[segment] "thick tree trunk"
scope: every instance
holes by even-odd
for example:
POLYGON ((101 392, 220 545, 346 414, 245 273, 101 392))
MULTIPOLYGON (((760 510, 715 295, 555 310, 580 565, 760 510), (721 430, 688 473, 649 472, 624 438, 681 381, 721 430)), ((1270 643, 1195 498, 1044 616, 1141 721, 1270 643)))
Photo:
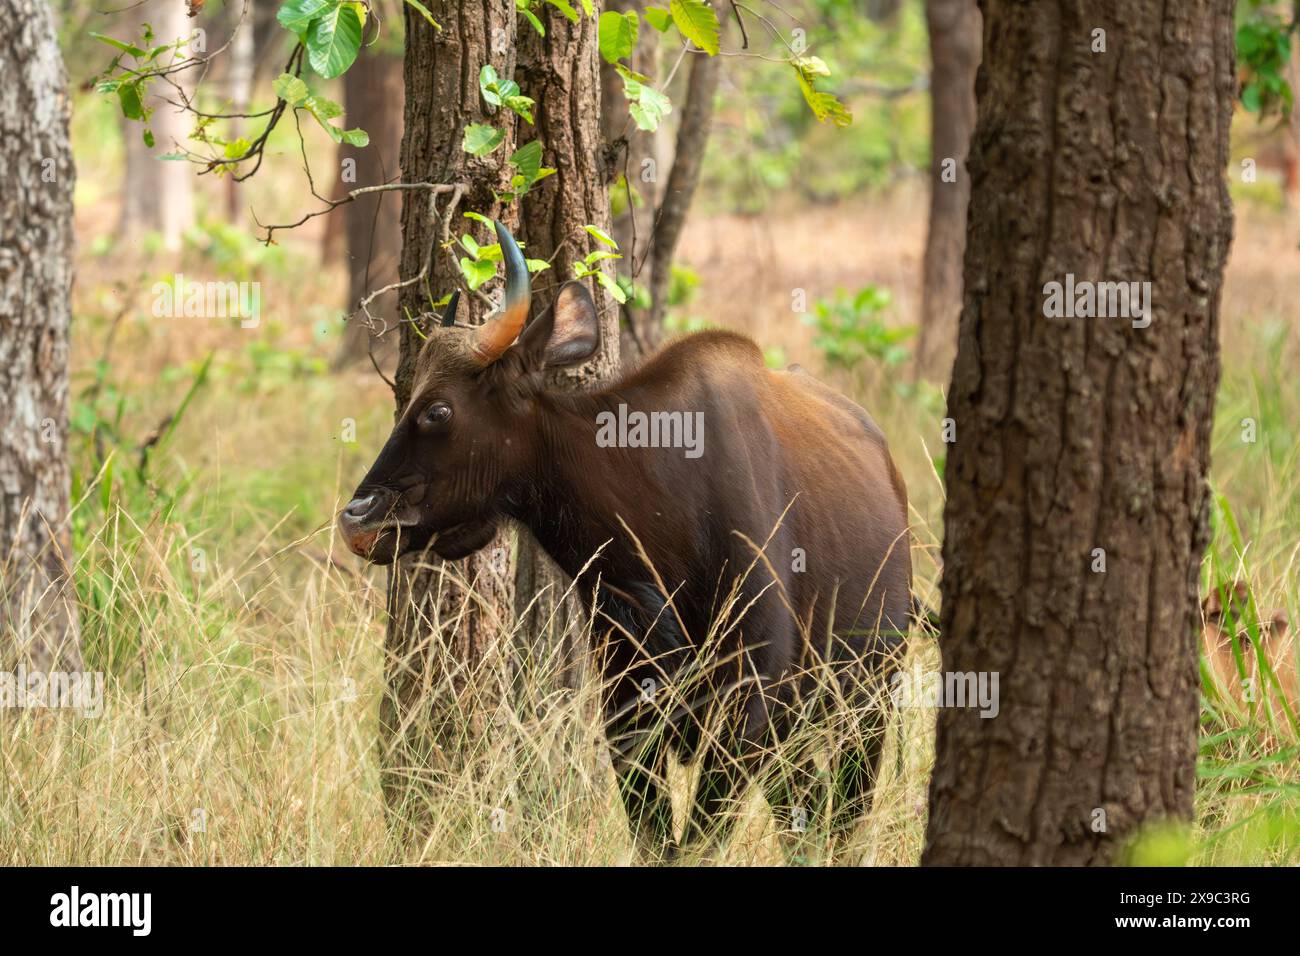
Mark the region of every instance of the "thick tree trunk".
MULTIPOLYGON (((374 46, 364 47, 353 66, 344 75, 344 106, 349 122, 366 130, 371 140, 364 149, 341 143, 339 150, 340 180, 336 193, 340 197, 353 189, 396 179, 402 132, 403 96, 401 59, 374 46)), ((338 224, 345 240, 349 282, 347 309, 350 314, 366 294, 396 282, 401 245, 399 197, 390 193, 368 195, 344 206, 338 224)), ((375 329, 367 328, 364 314, 358 314, 349 321, 334 364, 339 368, 365 358, 373 348, 378 353, 380 336, 392 343, 396 341, 395 329, 386 334, 382 325, 375 329)), ((395 315, 396 293, 389 293, 375 299, 369 307, 372 314, 395 315)))
MULTIPOLYGON (((192 129, 192 116, 167 103, 155 93, 147 98, 145 105, 154 110, 148 124, 154 135, 155 145, 151 148, 144 144, 142 124, 128 120, 124 125, 126 163, 119 231, 129 242, 148 230, 159 232, 166 250, 177 251, 181 247, 184 230, 194 223, 193 170, 188 163, 160 161, 158 157, 186 145, 192 129)), ((132 43, 139 40, 138 27, 146 21, 153 26, 158 43, 170 42, 190 34, 193 28, 184 3, 173 0, 151 0, 134 11, 132 43)), ((192 70, 174 76, 175 83, 192 83, 192 70)), ((175 91, 163 84, 155 83, 156 89, 176 100, 175 91)), ((123 21, 130 24, 133 17, 127 16, 123 21)))
POLYGON ((962 266, 970 188, 966 159, 975 122, 975 78, 981 54, 981 19, 976 0, 926 0, 926 12, 932 60, 931 85, 931 195, 928 232, 923 264, 923 291, 916 366, 917 373, 947 381, 956 344, 956 328, 962 300, 962 266))
POLYGON ((1218 306, 1233 220, 1224 176, 1235 87, 1232 0, 1126 0, 1107 8, 1113 20, 1066 5, 987 0, 984 4, 984 61, 978 77, 978 121, 971 151, 972 202, 965 265, 966 290, 948 409, 957 431, 947 462, 941 647, 944 671, 999 674, 998 715, 982 720, 977 709, 947 707, 940 711, 924 863, 933 864, 1107 864, 1122 840, 1147 823, 1192 816, 1197 744, 1197 574, 1208 536, 1207 491, 1211 422, 1219 373, 1218 306), (1073 281, 1150 282, 1150 325, 1142 318, 1047 318, 1045 285, 1073 281))
MULTIPOLYGON (((429 554, 402 559, 390 569, 386 695, 381 706, 383 788, 390 807, 400 819, 419 812, 420 789, 431 773, 453 768, 467 735, 484 730, 497 698, 501 640, 509 626, 513 572, 506 534, 485 550, 461 562, 443 563, 429 554)), ((405 109, 400 165, 404 181, 463 185, 463 198, 439 195, 436 216, 425 191, 406 191, 403 197, 401 279, 412 279, 427 268, 427 279, 402 288, 398 305, 427 325, 430 302, 461 286, 454 262, 441 245, 444 216, 454 236, 473 227, 461 214, 466 209, 497 218, 505 213, 493 194, 509 185, 503 158, 515 149, 513 126, 504 116, 486 116, 477 83, 481 66, 491 62, 501 76, 513 75, 516 14, 513 0, 448 0, 436 9, 442 32, 435 31, 419 13, 406 6, 405 109), (508 131, 501 149, 489 156, 477 159, 462 150, 463 127, 472 122, 496 122, 508 131)), ((410 398, 421 333, 403 320, 399 335, 400 356, 395 378, 398 413, 410 398)), ((462 304, 461 320, 483 318, 486 309, 471 297, 462 304)), ((491 241, 480 227, 479 240, 491 241)))
MULTIPOLYGON (((520 82, 523 93, 535 99, 535 128, 520 127, 520 141, 539 136, 544 146, 543 164, 557 169, 524 198, 521 232, 529 258, 550 260, 552 267, 535 278, 535 293, 539 306, 545 304, 596 243, 584 229, 588 224, 609 232, 611 220, 602 134, 597 19, 583 16, 576 25, 549 6, 543 16, 545 38, 526 26, 520 35, 520 82)), ((554 640, 573 637, 578 608, 557 609, 556 603, 567 584, 553 563, 526 533, 520 535, 515 582, 517 612, 522 615, 521 632, 537 654, 544 656, 554 640)), ((619 368, 619 305, 599 283, 587 279, 601 319, 601 348, 594 359, 575 369, 561 371, 553 376, 556 385, 580 390, 611 378, 619 368)), ((572 646, 564 648, 571 679, 586 648, 572 646)), ((615 274, 611 259, 598 264, 603 273, 615 274)))
POLYGON ((71 573, 67 447, 70 290, 73 274, 73 191, 75 176, 69 140, 69 103, 65 75, 50 10, 42 0, 0 0, 0 167, 6 171, 0 179, 0 669, 10 669, 18 660, 37 671, 79 671, 82 666, 71 573))

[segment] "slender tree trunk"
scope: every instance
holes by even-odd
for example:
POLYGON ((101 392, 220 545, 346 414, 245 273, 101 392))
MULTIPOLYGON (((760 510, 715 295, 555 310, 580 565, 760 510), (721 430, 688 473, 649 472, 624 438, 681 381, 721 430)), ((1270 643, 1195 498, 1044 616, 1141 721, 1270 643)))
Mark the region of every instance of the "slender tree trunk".
MULTIPOLYGON (((345 111, 352 125, 364 127, 370 138, 368 146, 359 149, 344 143, 339 146, 340 179, 336 193, 340 197, 353 189, 396 179, 402 132, 403 98, 401 59, 374 46, 364 47, 353 66, 343 75, 345 111)), ((351 313, 365 295, 396 282, 401 245, 400 200, 396 194, 381 193, 363 197, 344 206, 337 222, 345 240, 349 282, 347 309, 351 313)), ((378 350, 380 335, 386 332, 381 324, 377 329, 367 328, 363 313, 349 320, 334 366, 343 367, 365 358, 372 349, 378 350)), ((389 293, 374 300, 369 307, 372 314, 395 315, 396 293, 389 293)), ((389 342, 396 342, 395 331, 381 336, 389 342)))
MULTIPOLYGON (((663 123, 653 132, 640 129, 631 119, 623 79, 615 68, 602 60, 600 64, 602 131, 611 189, 619 191, 611 196, 612 201, 625 207, 613 218, 611 235, 618 243, 623 258, 615 262, 615 271, 620 276, 647 284, 652 271, 654 220, 671 160, 671 146, 668 123, 663 123), (617 181, 625 174, 627 187, 617 181)), ((632 69, 651 77, 660 77, 660 53, 659 34, 643 22, 631 60, 632 69)), ((639 329, 645 318, 630 300, 621 310, 629 326, 637 329, 637 336, 623 335, 620 348, 636 350, 637 338, 653 339, 654 335, 641 336, 639 329)), ((605 8, 617 12, 636 11, 640 16, 647 5, 646 0, 611 0, 605 8)))
POLYGON ((646 326, 647 335, 657 338, 661 330, 667 302, 673 258, 701 174, 710 131, 721 62, 718 56, 695 55, 692 61, 690 77, 677 138, 672 170, 666 185, 662 202, 657 212, 654 236, 654 257, 650 282, 651 312, 646 326))
MULTIPOLYGON (((251 7, 241 23, 240 16, 244 8, 242 4, 228 6, 225 12, 234 32, 231 38, 226 86, 232 114, 246 112, 251 99, 255 59, 255 19, 251 7)), ((243 201, 243 187, 233 176, 226 176, 225 180, 227 213, 227 219, 234 223, 239 218, 243 201)), ((230 125, 230 138, 233 140, 243 136, 246 125, 244 119, 234 119, 230 125)))
POLYGON ((923 263, 923 289, 916 372, 946 381, 956 343, 956 327, 962 299, 962 266, 970 188, 966 159, 975 122, 975 79, 981 52, 981 16, 975 0, 926 0, 926 12, 932 59, 931 88, 931 195, 927 241, 923 263))
MULTIPOLYGON (((509 538, 502 534, 492 546, 462 562, 444 563, 429 554, 402 559, 391 567, 386 651, 387 691, 380 708, 384 794, 399 819, 419 813, 420 791, 432 773, 453 768, 466 733, 484 730, 494 708, 502 638, 510 624, 513 569, 508 557, 509 538)), ((436 9, 442 31, 435 31, 419 13, 406 6, 405 109, 400 167, 405 181, 463 185, 463 197, 439 196, 435 215, 428 195, 418 190, 403 196, 401 277, 407 281, 427 269, 427 279, 402 288, 398 305, 427 326, 431 302, 461 285, 453 260, 441 246, 445 220, 451 237, 472 227, 461 211, 471 210, 487 216, 504 215, 493 191, 509 188, 504 160, 514 149, 513 125, 485 114, 478 87, 480 66, 491 62, 501 76, 513 76, 516 14, 513 0, 448 0, 436 9), (463 127, 472 122, 496 122, 507 130, 506 140, 495 154, 477 159, 462 150, 463 127)), ((398 414, 409 401, 421 336, 411 323, 402 322, 399 335, 400 356, 395 378, 398 414)), ((462 317, 481 320, 486 310, 475 298, 462 303, 462 317)))
MULTIPOLYGON (((192 117, 167 103, 156 92, 147 98, 145 105, 154 111, 148 122, 156 144, 151 148, 145 145, 140 122, 129 121, 124 124, 126 163, 119 232, 129 240, 146 231, 156 231, 161 235, 165 249, 175 251, 181 248, 184 230, 194 223, 193 172, 188 163, 160 161, 158 157, 186 144, 192 129, 192 117)), ((158 43, 171 42, 192 32, 191 21, 186 17, 186 4, 172 0, 153 0, 136 9, 131 41, 138 41, 138 27, 146 21, 153 26, 158 43)), ((184 84, 192 82, 192 71, 174 76, 175 81, 184 84)), ((175 92, 161 84, 154 84, 158 90, 165 90, 173 100, 175 92)))
POLYGON ((0 667, 11 668, 16 661, 43 672, 81 670, 80 638, 70 569, 69 472, 67 459, 70 290, 73 274, 73 191, 75 175, 69 140, 69 102, 66 79, 51 12, 43 0, 0 0, 0 169, 0 318, 0 667))
POLYGON ((940 709, 924 863, 935 864, 1104 864, 1114 862, 1120 842, 1146 823, 1192 816, 1198 718, 1197 575, 1208 537, 1207 491, 1211 422, 1219 372, 1219 304, 1233 218, 1224 175, 1235 89, 1232 0, 1125 0, 1088 15, 1073 5, 986 0, 978 115, 970 162, 973 189, 965 266, 966 289, 948 409, 957 431, 947 459, 941 648, 945 672, 999 674, 998 716, 982 720, 976 707, 940 709), (1150 325, 1143 318, 1050 318, 1045 286, 1082 281, 1150 282, 1150 325))
MULTIPOLYGON (((521 32, 519 80, 523 93, 535 99, 535 128, 520 127, 520 142, 539 136, 544 146, 543 163, 557 169, 524 198, 521 232, 529 258, 550 260, 551 268, 536 277, 535 293, 540 307, 597 243, 584 229, 588 224, 607 232, 612 228, 603 145, 596 18, 583 17, 575 25, 550 6, 544 13, 545 38, 528 27, 521 32)), ((557 609, 555 604, 567 585, 558 569, 526 532, 520 535, 515 582, 517 612, 522 615, 521 632, 539 654, 556 638, 567 639, 574 636, 577 608, 557 609)), ((599 283, 588 280, 601 320, 601 347, 596 358, 576 369, 560 371, 552 377, 559 387, 583 389, 612 377, 619 368, 619 305, 599 283)), ((572 646, 564 648, 572 682, 585 648, 572 646)), ((600 270, 613 277, 613 263, 609 259, 599 263, 600 270)))

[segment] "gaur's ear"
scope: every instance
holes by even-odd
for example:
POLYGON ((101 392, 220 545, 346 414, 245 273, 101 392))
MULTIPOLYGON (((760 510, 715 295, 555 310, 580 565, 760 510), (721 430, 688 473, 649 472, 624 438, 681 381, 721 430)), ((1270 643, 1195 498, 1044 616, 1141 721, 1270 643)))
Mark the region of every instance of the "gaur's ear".
POLYGON ((541 315, 527 325, 519 340, 527 364, 532 368, 572 366, 587 360, 595 354, 600 344, 600 328, 594 301, 586 286, 577 280, 571 280, 561 286, 551 306, 541 315))

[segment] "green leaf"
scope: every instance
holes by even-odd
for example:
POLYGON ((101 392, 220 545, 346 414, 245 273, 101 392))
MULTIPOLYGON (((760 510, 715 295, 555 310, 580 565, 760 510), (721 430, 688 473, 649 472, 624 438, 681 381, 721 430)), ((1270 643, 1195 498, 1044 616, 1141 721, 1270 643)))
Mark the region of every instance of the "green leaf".
POLYGON ((277 20, 289 31, 303 38, 311 23, 331 8, 337 8, 340 0, 288 0, 277 10, 277 20))
POLYGON ((550 263, 544 260, 532 259, 525 258, 525 262, 527 268, 530 273, 537 273, 550 268, 550 263))
POLYGON ((671 112, 671 102, 667 96, 650 86, 646 77, 624 68, 619 64, 615 65, 624 80, 624 92, 629 102, 629 112, 639 128, 649 131, 656 130, 665 116, 671 112))
POLYGON ((847 127, 853 122, 849 109, 831 93, 816 90, 811 78, 795 64, 798 82, 805 99, 818 121, 824 123, 829 122, 838 127, 847 127))
POLYGON ((520 95, 511 95, 503 98, 504 105, 531 124, 534 122, 532 110, 535 101, 532 98, 520 95))
POLYGON ((683 36, 710 55, 718 55, 720 48, 720 26, 716 13, 701 0, 671 0, 669 8, 672 19, 683 36))
POLYGON ((538 35, 544 37, 546 34, 545 27, 537 16, 531 11, 525 8, 522 8, 518 11, 532 24, 538 35))
POLYGON ((147 127, 144 127, 142 133, 142 139, 145 146, 151 150, 155 144, 155 137, 151 129, 147 127))
POLYGON ((665 32, 672 23, 672 17, 670 12, 666 9, 659 7, 651 6, 644 9, 643 14, 647 22, 656 30, 661 33, 665 32))
POLYGON ((593 17, 595 14, 593 0, 581 0, 581 4, 585 13, 589 17, 593 17))
POLYGON ((584 228, 586 232, 601 242, 617 250, 618 246, 616 241, 606 233, 594 225, 585 225, 584 228))
POLYGON ((463 214, 464 217, 480 222, 490 228, 494 227, 493 221, 489 218, 479 213, 471 211, 465 211, 463 214))
POLYGON ((608 63, 612 64, 631 55, 636 45, 639 33, 639 20, 635 11, 629 11, 625 14, 607 10, 600 15, 598 26, 598 40, 601 56, 608 63))
POLYGON ((346 130, 342 132, 342 140, 349 145, 359 148, 366 147, 369 143, 369 137, 367 132, 362 129, 358 128, 351 130, 346 130))
POLYGON ((542 144, 540 140, 534 140, 517 150, 510 158, 509 162, 517 168, 525 186, 530 185, 538 180, 541 169, 542 144))
POLYGON ((307 99, 310 94, 307 84, 299 78, 287 73, 282 73, 273 83, 273 90, 278 97, 284 100, 292 107, 300 106, 307 99))
POLYGON ((127 119, 142 120, 146 118, 140 95, 139 82, 122 84, 117 91, 123 114, 127 119))
POLYGON ((462 146, 463 151, 479 157, 489 154, 499 147, 505 139, 505 131, 486 124, 470 124, 465 128, 462 146))
POLYGON ((145 50, 132 44, 124 42, 100 33, 90 31, 89 36, 122 51, 130 54, 138 59, 146 58, 147 54, 145 50))
POLYGON ((313 69, 322 77, 328 79, 340 76, 352 65, 360 49, 362 32, 362 24, 354 8, 349 4, 338 4, 310 23, 305 39, 309 61, 313 69))
POLYGON ((405 0, 406 3, 420 13, 427 22, 437 30, 441 31, 442 27, 435 21, 427 7, 418 0, 405 0))
POLYGON ((624 305, 627 301, 627 295, 623 288, 608 275, 603 272, 595 272, 594 275, 597 280, 617 302, 624 305))
POLYGON ((546 0, 546 2, 557 9, 568 19, 573 23, 578 23, 580 19, 579 15, 572 5, 565 0, 546 0))
POLYGON ((476 260, 463 257, 458 260, 461 270, 471 291, 476 289, 483 284, 496 276, 496 267, 493 262, 485 260, 476 260))

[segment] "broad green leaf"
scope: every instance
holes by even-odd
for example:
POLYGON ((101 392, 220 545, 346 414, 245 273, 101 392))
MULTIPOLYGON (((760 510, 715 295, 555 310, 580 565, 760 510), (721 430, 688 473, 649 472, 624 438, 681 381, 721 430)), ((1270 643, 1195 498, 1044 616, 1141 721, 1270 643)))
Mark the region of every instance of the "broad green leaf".
POLYGON ((671 16, 683 36, 710 55, 717 55, 720 49, 719 37, 720 27, 716 13, 701 0, 671 0, 669 8, 671 16))
POLYGON ((629 111, 638 127, 644 130, 653 132, 657 129, 664 117, 672 111, 671 100, 664 94, 648 85, 638 84, 638 94, 634 102, 629 105, 629 111))
POLYGON ((598 26, 598 40, 601 56, 608 63, 612 64, 631 55, 636 45, 639 32, 639 20, 635 11, 629 11, 625 14, 607 10, 600 15, 598 26))
POLYGON ((362 129, 358 128, 351 130, 346 130, 342 132, 342 140, 349 145, 359 148, 363 148, 369 144, 369 137, 367 132, 362 129))
POLYGON ((647 22, 656 30, 661 33, 665 32, 672 23, 672 17, 670 12, 666 9, 659 7, 651 6, 644 9, 643 14, 647 22))
POLYGON ((441 31, 443 29, 438 22, 434 20, 430 12, 425 5, 417 0, 405 0, 405 2, 421 14, 426 21, 437 30, 441 31))
POLYGON ((273 83, 273 90, 278 97, 284 100, 292 107, 296 107, 302 104, 310 94, 307 84, 299 78, 287 73, 282 73, 273 83))
POLYGON ((517 150, 510 158, 509 162, 518 169, 519 176, 523 178, 523 185, 530 185, 538 179, 541 169, 542 143, 538 140, 534 140, 517 150))
POLYGON ((340 0, 286 0, 277 11, 277 19, 286 29, 302 38, 312 22, 327 11, 338 7, 340 0))
POLYGON ((462 214, 466 218, 472 219, 482 223, 492 229, 494 225, 491 219, 479 213, 471 211, 466 211, 462 214))
POLYGON ((155 137, 151 129, 147 127, 144 127, 142 133, 142 139, 146 148, 152 149, 155 144, 155 137))
POLYGON ((617 242, 609 235, 594 225, 585 225, 584 228, 586 232, 601 242, 615 249, 619 248, 617 242))
POLYGON ((123 114, 127 119, 138 120, 146 119, 140 95, 139 82, 122 84, 117 90, 123 114))
POLYGON ((530 97, 519 95, 512 95, 503 97, 503 104, 512 111, 526 120, 530 124, 534 122, 532 111, 534 100, 530 97))
POLYGON ((493 262, 485 260, 477 260, 461 257, 459 263, 462 273, 465 277, 469 288, 473 290, 495 277, 497 268, 493 262))
POLYGON ((527 268, 530 273, 537 273, 550 268, 550 263, 544 260, 532 259, 525 258, 525 262, 527 268))
POLYGON ((351 4, 338 4, 310 23, 305 39, 309 61, 313 69, 322 77, 328 79, 340 76, 352 65, 360 49, 362 32, 362 24, 351 4))
POLYGON ((489 154, 501 145, 505 138, 505 131, 486 124, 470 124, 465 128, 462 146, 462 150, 475 156, 484 156, 489 154))
POLYGON ((343 115, 343 109, 341 105, 327 98, 317 95, 310 95, 302 105, 315 115, 318 120, 326 121, 343 115))
POLYGON ((581 4, 585 13, 589 17, 593 17, 595 14, 595 10, 593 0, 581 0, 581 4))

